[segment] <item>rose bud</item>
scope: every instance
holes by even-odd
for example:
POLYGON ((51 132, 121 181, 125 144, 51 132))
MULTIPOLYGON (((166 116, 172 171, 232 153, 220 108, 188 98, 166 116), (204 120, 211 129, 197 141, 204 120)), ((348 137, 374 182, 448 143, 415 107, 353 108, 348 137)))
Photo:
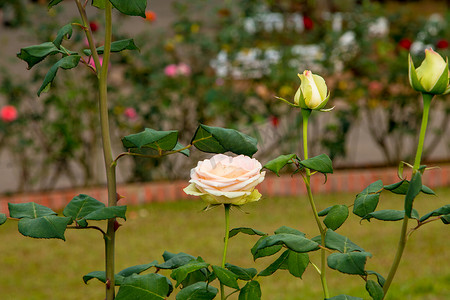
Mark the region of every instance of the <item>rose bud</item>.
POLYGON ((218 154, 209 159, 199 161, 196 168, 191 169, 191 176, 190 185, 184 189, 184 193, 195 196, 200 196, 202 200, 212 205, 228 204, 237 205, 242 205, 251 202, 257 201, 261 198, 261 194, 254 188, 264 180, 265 172, 261 172, 262 166, 260 162, 247 156, 241 155, 235 157, 227 156, 222 154, 218 154))
POLYGON ((448 59, 446 61, 436 52, 431 49, 425 49, 425 58, 421 65, 416 70, 415 68, 411 56, 409 56, 409 80, 413 89, 420 92, 436 95, 448 93, 450 91, 449 80, 448 59))
POLYGON ((301 84, 296 93, 294 97, 294 103, 304 109, 316 110, 320 110, 327 104, 329 97, 329 92, 327 92, 327 87, 323 78, 320 76, 313 74, 310 70, 305 70, 302 74, 298 74, 301 81, 301 84))

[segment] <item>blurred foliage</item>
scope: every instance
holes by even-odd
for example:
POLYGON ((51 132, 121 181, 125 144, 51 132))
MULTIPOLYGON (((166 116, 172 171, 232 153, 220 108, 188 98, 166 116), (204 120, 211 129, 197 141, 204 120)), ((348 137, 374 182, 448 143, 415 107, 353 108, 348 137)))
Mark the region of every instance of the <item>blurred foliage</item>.
MULTIPOLYGON (((420 124, 420 116, 417 112, 418 95, 409 86, 407 74, 407 57, 410 50, 418 62, 425 47, 432 47, 445 57, 450 54, 448 45, 450 14, 442 16, 420 16, 407 10, 387 12, 382 4, 365 1, 295 1, 247 0, 216 2, 195 0, 190 1, 175 1, 173 6, 174 20, 169 27, 158 28, 154 16, 144 22, 142 33, 135 40, 141 52, 125 52, 113 55, 110 80, 111 122, 116 140, 147 127, 158 130, 179 129, 181 137, 191 136, 198 123, 236 128, 260 139, 260 150, 257 154, 258 159, 265 161, 277 154, 296 152, 301 121, 299 112, 275 100, 274 95, 292 100, 300 82, 296 75, 307 68, 324 77, 331 92, 330 106, 337 106, 332 113, 312 115, 311 153, 327 152, 332 159, 345 158, 349 145, 347 140, 350 130, 367 125, 372 139, 384 155, 386 165, 411 158, 415 150, 408 145, 415 137, 420 124), (318 7, 322 4, 329 9, 328 14, 318 7)), ((36 102, 35 89, 25 86, 7 70, 3 71, 1 91, 6 102, 19 108, 19 119, 10 123, 0 123, 1 147, 10 149, 22 171, 20 189, 25 190, 35 186, 48 189, 53 187, 61 176, 67 176, 75 185, 99 183, 95 173, 98 129, 95 78, 89 68, 80 65, 77 71, 62 71, 51 91, 36 102)), ((153 160, 134 158, 129 181, 187 177, 188 172, 179 172, 193 165, 197 154, 191 159, 166 158, 153 160)), ((450 112, 450 102, 441 97, 434 102, 432 114, 439 115, 431 125, 432 136, 428 143, 425 158, 445 136, 450 112)), ((30 35, 42 41, 52 40, 62 24, 43 8, 36 24, 28 28, 30 35)), ((85 42, 80 30, 67 42, 73 48, 83 48, 85 42)), ((94 15, 90 26, 101 41, 101 21, 94 15)), ((34 85, 41 82, 46 70, 36 68, 33 73, 34 85)), ((114 40, 126 38, 121 27, 116 27, 114 40)), ((53 61, 45 60, 48 68, 53 61)))

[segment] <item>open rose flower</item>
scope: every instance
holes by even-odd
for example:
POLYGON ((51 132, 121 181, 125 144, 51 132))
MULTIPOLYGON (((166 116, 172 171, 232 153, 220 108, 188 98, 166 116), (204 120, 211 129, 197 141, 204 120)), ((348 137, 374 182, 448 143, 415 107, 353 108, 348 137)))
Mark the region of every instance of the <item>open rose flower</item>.
POLYGON ((3 122, 7 123, 12 122, 17 119, 18 115, 17 109, 13 106, 12 105, 8 105, 3 107, 0 109, 0 118, 3 122))
POLYGON ((217 154, 210 159, 199 161, 197 167, 191 169, 191 176, 190 185, 184 189, 184 193, 195 196, 200 196, 206 202, 213 205, 222 204, 242 205, 251 202, 257 201, 261 198, 261 194, 254 188, 264 180, 265 172, 260 172, 263 166, 257 160, 243 155, 232 157, 221 154, 217 154))

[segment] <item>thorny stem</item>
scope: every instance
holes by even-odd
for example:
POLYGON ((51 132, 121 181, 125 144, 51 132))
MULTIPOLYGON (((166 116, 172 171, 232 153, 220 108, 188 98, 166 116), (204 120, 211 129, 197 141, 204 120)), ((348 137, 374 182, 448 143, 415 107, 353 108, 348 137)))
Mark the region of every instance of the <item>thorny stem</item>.
MULTIPOLYGON (((407 239, 407 231, 409 218, 405 215, 402 225, 396 254, 387 278, 383 287, 384 294, 383 298, 384 300, 389 289, 398 268, 406 245, 407 239)), ((423 149, 427 126, 429 113, 431 102, 433 95, 425 93, 423 93, 423 111, 422 120, 417 150, 414 163, 412 177, 417 172, 420 166, 423 149)))
MULTIPOLYGON (((224 204, 225 212, 225 232, 224 245, 222 261, 221 267, 223 268, 225 267, 227 250, 228 246, 229 234, 229 215, 231 204, 224 204)), ((224 290, 224 285, 220 282, 221 300, 225 300, 226 298, 224 290)))
MULTIPOLYGON (((325 244, 325 240, 326 230, 322 225, 320 220, 318 214, 315 204, 310 184, 311 173, 310 169, 306 168, 305 167, 306 175, 303 177, 307 190, 309 202, 321 236, 321 245, 324 246, 325 244)), ((320 272, 319 272, 321 280, 324 296, 324 298, 329 298, 329 293, 326 278, 326 252, 325 248, 321 247, 321 261, 320 272)), ((304 160, 308 159, 308 148, 307 139, 308 123, 309 117, 312 111, 307 109, 301 109, 303 120, 303 144, 304 160)))
MULTIPOLYGON (((83 22, 84 28, 97 72, 99 95, 99 111, 101 127, 102 143, 105 165, 107 182, 108 198, 108 207, 117 206, 117 203, 115 164, 112 164, 113 160, 109 124, 107 93, 107 83, 108 69, 112 38, 112 5, 110 1, 105 1, 105 34, 103 60, 103 65, 101 65, 98 54, 96 50, 94 41, 85 10, 79 0, 75 0, 78 9, 83 22)), ((105 263, 106 279, 108 283, 106 286, 106 300, 113 300, 115 296, 114 266, 115 262, 115 232, 114 227, 115 219, 108 219, 107 231, 104 236, 105 244, 105 263)))

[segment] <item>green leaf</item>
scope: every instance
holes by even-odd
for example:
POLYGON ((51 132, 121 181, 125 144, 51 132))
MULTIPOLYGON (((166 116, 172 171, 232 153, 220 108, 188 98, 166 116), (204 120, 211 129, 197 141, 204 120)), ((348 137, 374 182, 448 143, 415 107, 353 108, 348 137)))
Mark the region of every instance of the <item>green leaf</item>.
POLYGON ((221 267, 212 265, 212 268, 218 279, 221 283, 227 286, 235 289, 239 289, 239 286, 237 282, 238 276, 231 271, 221 267))
POLYGON ((406 180, 402 180, 402 181, 389 185, 384 186, 384 189, 396 194, 400 194, 405 195, 407 191, 409 184, 410 183, 406 180))
POLYGON ((331 206, 329 207, 328 207, 319 212, 318 211, 318 215, 319 217, 326 216, 331 209, 332 208, 335 206, 331 206))
POLYGON ((209 280, 209 282, 213 281, 216 277, 215 273, 212 272, 205 268, 206 269, 201 269, 188 274, 188 276, 181 283, 182 287, 184 288, 195 283, 200 282, 204 282, 209 280))
POLYGON ((23 218, 29 218, 33 219, 45 216, 57 215, 57 213, 45 206, 32 202, 26 203, 18 203, 16 204, 12 203, 8 203, 9 212, 11 217, 20 219, 23 218))
POLYGON ((338 229, 346 220, 349 214, 348 207, 345 205, 334 205, 328 212, 326 216, 323 221, 327 228, 334 230, 338 229))
POLYGON ((7 218, 6 214, 1 213, 0 216, 0 225, 4 224, 7 220, 7 218))
POLYGON ((415 198, 420 192, 422 189, 422 181, 421 174, 420 172, 416 172, 412 178, 405 197, 405 213, 410 219, 411 217, 412 210, 413 204, 413 202, 415 198))
POLYGON ((437 194, 430 188, 424 185, 422 185, 421 193, 422 191, 424 194, 435 195, 437 194))
POLYGON ((262 257, 269 256, 270 256, 276 253, 281 250, 282 246, 283 245, 276 245, 262 249, 259 248, 259 246, 265 239, 269 237, 270 236, 263 236, 258 240, 252 248, 251 251, 254 260, 255 260, 262 257))
POLYGON ((62 58, 56 63, 52 66, 46 75, 42 84, 37 93, 39 97, 42 91, 47 91, 56 76, 57 72, 59 68, 65 69, 69 69, 73 68, 77 66, 80 60, 81 56, 77 55, 69 55, 71 56, 66 56, 62 58))
POLYGON ((158 264, 158 263, 156 260, 152 262, 147 264, 136 265, 131 267, 126 268, 117 273, 117 275, 123 276, 126 277, 130 276, 133 274, 139 274, 158 264))
POLYGON ((18 58, 27 62, 28 66, 27 68, 30 69, 35 65, 45 59, 48 55, 52 55, 58 53, 62 53, 62 51, 57 48, 53 42, 47 42, 39 45, 30 46, 20 49, 20 52, 16 54, 18 58))
POLYGON ((246 281, 252 280, 256 275, 257 274, 257 270, 254 268, 244 268, 227 263, 226 262, 225 267, 232 272, 237 275, 238 279, 246 281))
POLYGON ((384 187, 382 181, 378 180, 367 187, 360 193, 356 197, 354 204, 353 213, 361 217, 363 217, 369 213, 374 212, 378 204, 381 191, 384 187))
POLYGON ((122 139, 123 146, 128 149, 137 148, 151 148, 157 150, 164 150, 166 151, 174 149, 176 147, 178 138, 178 131, 158 131, 148 128, 145 129, 145 130, 139 133, 126 136, 122 139))
POLYGON ((126 220, 126 216, 125 215, 127 208, 127 206, 123 205, 125 206, 118 206, 104 207, 96 210, 88 214, 84 217, 83 216, 83 220, 105 220, 115 218, 117 217, 126 220))
MULTIPOLYGON (((406 195, 409 185, 409 181, 407 180, 403 180, 401 181, 390 185, 384 186, 384 190, 385 189, 393 193, 398 194, 406 195)), ((422 185, 422 189, 421 192, 428 194, 435 195, 435 192, 431 189, 428 187, 424 185, 422 185)))
POLYGON ((331 298, 327 298, 326 300, 363 300, 362 298, 350 296, 341 294, 342 295, 335 296, 331 298))
MULTIPOLYGON (((171 150, 173 151, 177 151, 186 147, 181 144, 182 143, 177 142, 177 143, 173 149, 171 150)), ((185 149, 178 152, 188 157, 190 156, 190 151, 189 149, 185 149)))
POLYGON ((278 176, 280 177, 279 172, 282 168, 288 164, 293 163, 293 159, 298 159, 296 154, 289 154, 285 155, 281 155, 265 164, 263 167, 273 172, 278 176))
POLYGON ((21 234, 25 236, 36 238, 55 238, 65 240, 64 234, 68 224, 71 222, 71 218, 65 217, 60 217, 52 215, 45 216, 29 219, 31 218, 23 218, 19 220, 18 225, 18 229, 21 234))
POLYGON ((378 282, 381 287, 383 287, 385 282, 385 280, 383 276, 378 273, 374 271, 367 271, 365 272, 369 275, 376 275, 377 279, 378 282))
POLYGON ((176 300, 209 300, 214 299, 218 292, 218 289, 214 287, 209 285, 205 282, 197 282, 197 283, 190 285, 187 287, 182 289, 176 296, 176 300))
POLYGON ((105 9, 105 1, 107 0, 92 0, 92 4, 93 6, 98 8, 101 9, 105 9))
POLYGON ((63 39, 65 38, 70 39, 72 35, 72 24, 68 24, 64 26, 58 31, 57 36, 53 42, 53 43, 59 50, 63 39))
POLYGON ((450 214, 450 204, 448 204, 446 205, 426 214, 420 218, 420 222, 422 222, 428 219, 433 216, 438 216, 450 214))
POLYGON ((365 266, 367 258, 373 256, 367 252, 351 252, 349 253, 333 253, 329 255, 327 259, 328 265, 331 268, 347 274, 365 275, 365 266))
POLYGON ((328 229, 326 233, 325 240, 325 246, 328 248, 339 251, 339 252, 344 253, 352 252, 356 251, 365 252, 365 250, 354 243, 347 237, 339 234, 330 229, 328 229))
POLYGON ((383 288, 376 282, 372 280, 367 280, 365 287, 369 294, 372 298, 374 300, 382 300, 384 295, 383 288))
POLYGON ((182 252, 175 254, 165 251, 163 255, 163 257, 165 260, 165 262, 161 264, 156 265, 157 268, 162 269, 174 269, 186 264, 187 263, 191 261, 197 259, 193 256, 182 252))
POLYGON ((210 265, 209 264, 203 261, 199 258, 199 259, 191 261, 173 270, 171 274, 171 277, 177 281, 176 287, 178 287, 187 276, 191 273, 201 269, 206 268, 210 265))
POLYGON ((333 173, 332 162, 330 158, 325 154, 323 154, 310 158, 306 160, 300 161, 300 164, 305 167, 311 170, 314 170, 324 174, 329 173, 333 173))
POLYGON ((50 0, 49 5, 48 3, 48 7, 49 9, 63 1, 64 0, 50 0))
MULTIPOLYGON (((86 285, 90 280, 95 278, 104 283, 106 283, 106 275, 105 271, 93 271, 83 276, 83 280, 86 285)), ((120 275, 116 274, 115 273, 114 279, 115 277, 115 285, 120 286, 122 283, 124 279, 124 277, 120 275)))
POLYGON ((260 285, 258 281, 252 280, 247 283, 240 291, 239 295, 238 300, 256 300, 261 299, 261 290, 260 285))
MULTIPOLYGON (((405 214, 404 210, 396 210, 386 209, 388 210, 383 210, 377 211, 370 213, 363 217, 363 221, 365 219, 369 220, 373 218, 384 221, 396 221, 404 219, 405 214)), ((412 218, 418 219, 419 216, 417 211, 413 208, 412 218)))
MULTIPOLYGON (((133 40, 134 39, 124 39, 126 40, 122 40, 116 41, 111 43, 111 47, 110 52, 120 52, 124 50, 139 50, 139 49, 135 44, 133 40)), ((100 47, 96 48, 97 53, 100 55, 104 53, 104 45, 100 47)), ((92 55, 92 53, 90 49, 85 49, 84 48, 83 53, 88 56, 92 55)))
POLYGON ((309 259, 309 255, 306 253, 299 253, 292 251, 290 251, 287 259, 288 269, 289 273, 296 277, 301 278, 303 274, 308 266, 310 261, 309 259))
POLYGON ((450 214, 445 215, 441 216, 441 218, 440 218, 443 223, 447 225, 450 224, 450 214))
POLYGON ((241 227, 237 228, 233 228, 233 229, 229 231, 229 238, 230 238, 238 234, 239 233, 241 233, 249 235, 254 235, 263 236, 267 235, 267 234, 261 231, 247 227, 241 227))
POLYGON ((121 0, 109 0, 116 9, 122 13, 126 15, 135 16, 140 16, 144 18, 145 18, 145 13, 147 2, 146 0, 129 0, 125 1, 121 0))
POLYGON ((285 233, 297 235, 304 237, 305 237, 305 234, 296 229, 291 228, 286 226, 282 226, 276 230, 275 231, 274 233, 277 234, 281 234, 285 233))
POLYGON ((166 298, 170 291, 170 286, 168 281, 166 277, 160 274, 150 273, 151 274, 139 275, 134 274, 128 277, 124 278, 119 290, 115 299, 118 300, 127 300, 142 299, 149 300, 166 299, 166 298))
POLYGON ((67 217, 71 217, 73 221, 74 220, 80 220, 91 213, 97 210, 105 207, 105 204, 87 195, 83 194, 79 194, 72 199, 63 210, 63 215, 67 217))
POLYGON ((191 142, 191 144, 201 151, 211 153, 224 153, 228 151, 239 155, 240 154, 246 155, 251 157, 253 154, 257 152, 257 140, 236 130, 217 127, 206 126, 201 124, 197 129, 191 142))
POLYGON ((319 248, 318 243, 315 242, 302 236, 297 235, 293 234, 284 233, 278 234, 266 237, 262 241, 256 248, 256 252, 265 248, 270 247, 276 245, 284 245, 291 250, 297 252, 303 253, 317 250, 319 248))
POLYGON ((262 271, 257 275, 259 276, 269 276, 276 272, 287 260, 290 252, 292 251, 290 250, 285 250, 281 255, 280 257, 275 260, 275 261, 262 271))

